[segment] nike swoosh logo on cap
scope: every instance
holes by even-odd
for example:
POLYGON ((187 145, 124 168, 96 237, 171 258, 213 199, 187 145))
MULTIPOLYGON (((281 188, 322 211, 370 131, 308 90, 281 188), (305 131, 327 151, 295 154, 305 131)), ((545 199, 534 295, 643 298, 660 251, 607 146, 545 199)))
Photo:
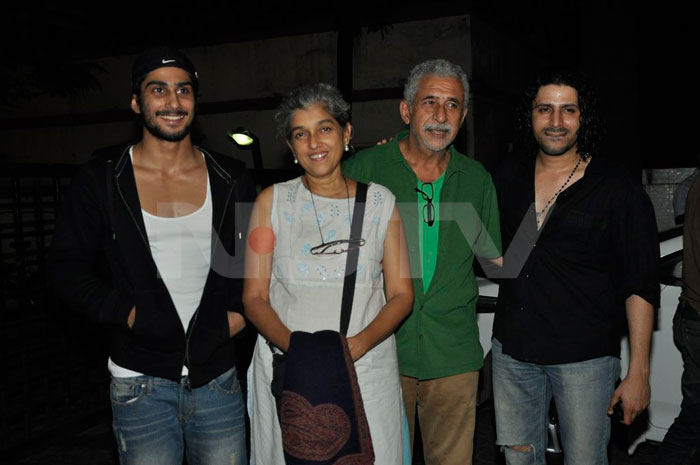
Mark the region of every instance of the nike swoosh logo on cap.
POLYGON ((162 64, 164 64, 171 63, 176 61, 177 60, 173 59, 168 60, 162 59, 162 64))

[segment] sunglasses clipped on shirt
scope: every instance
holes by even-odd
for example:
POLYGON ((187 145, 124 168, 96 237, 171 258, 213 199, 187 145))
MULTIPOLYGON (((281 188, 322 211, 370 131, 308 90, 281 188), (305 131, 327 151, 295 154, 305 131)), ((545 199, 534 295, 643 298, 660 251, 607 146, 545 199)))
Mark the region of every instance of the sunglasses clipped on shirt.
POLYGON ((415 191, 421 194, 426 203, 423 207, 423 221, 430 227, 432 227, 435 221, 436 217, 435 211, 435 207, 433 203, 434 191, 433 184, 429 182, 421 184, 422 189, 414 188, 415 191), (429 187, 430 194, 427 193, 427 187, 429 187))

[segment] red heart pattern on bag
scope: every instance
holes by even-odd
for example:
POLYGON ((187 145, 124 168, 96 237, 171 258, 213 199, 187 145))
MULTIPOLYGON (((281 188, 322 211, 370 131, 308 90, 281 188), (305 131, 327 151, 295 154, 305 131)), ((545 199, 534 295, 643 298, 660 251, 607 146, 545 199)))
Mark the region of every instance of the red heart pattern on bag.
POLYGON ((303 460, 328 460, 335 456, 348 441, 351 431, 350 419, 341 407, 331 404, 320 404, 314 407, 303 397, 291 391, 284 391, 281 404, 283 431, 283 446, 286 453, 303 460))

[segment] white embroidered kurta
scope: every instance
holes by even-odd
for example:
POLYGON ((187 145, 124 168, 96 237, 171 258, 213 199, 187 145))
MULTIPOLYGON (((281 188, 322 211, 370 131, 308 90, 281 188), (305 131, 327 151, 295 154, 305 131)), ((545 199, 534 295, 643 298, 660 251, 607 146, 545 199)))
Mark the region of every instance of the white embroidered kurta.
MULTIPOLYGON (((274 186, 271 221, 276 240, 273 255, 269 295, 271 305, 285 325, 292 331, 314 332, 326 329, 339 330, 340 313, 346 254, 328 255, 312 255, 310 250, 321 243, 317 216, 325 242, 349 238, 351 213, 354 207, 354 199, 350 199, 349 216, 347 199, 331 199, 314 195, 315 213, 310 193, 302 183, 300 177, 274 186)), ((377 464, 389 465, 402 463, 402 405, 395 340, 393 334, 355 363, 358 379, 372 438, 377 464)), ((388 223, 396 199, 384 186, 369 184, 362 234, 365 244, 360 249, 356 284, 348 337, 355 335, 371 323, 385 303, 381 262, 388 223)), ((264 339, 259 335, 249 373, 249 412, 251 419, 251 465, 284 465, 281 435, 274 399, 270 390, 272 371, 272 354, 264 339)), ((347 243, 339 246, 347 249, 347 243)))

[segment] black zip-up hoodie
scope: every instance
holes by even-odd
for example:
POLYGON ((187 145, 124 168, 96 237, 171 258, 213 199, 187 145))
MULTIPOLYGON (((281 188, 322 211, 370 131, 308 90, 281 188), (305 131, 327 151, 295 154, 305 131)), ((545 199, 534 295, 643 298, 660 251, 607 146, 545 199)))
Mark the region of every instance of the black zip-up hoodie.
POLYGON ((200 149, 205 156, 213 204, 211 264, 200 303, 185 332, 171 298, 158 272, 150 251, 130 157, 127 145, 110 151, 86 163, 76 175, 60 212, 48 260, 48 278, 53 290, 74 309, 85 314, 111 329, 111 358, 119 366, 149 375, 180 381, 183 364, 188 366, 190 386, 195 387, 203 385, 232 367, 235 361, 234 341, 229 336, 227 311, 242 312, 243 260, 249 215, 255 196, 254 183, 242 162, 200 149), (94 268, 95 260, 103 251, 111 272, 111 282, 99 278, 94 268), (135 305, 136 317, 132 329, 127 326, 128 314, 135 305))

